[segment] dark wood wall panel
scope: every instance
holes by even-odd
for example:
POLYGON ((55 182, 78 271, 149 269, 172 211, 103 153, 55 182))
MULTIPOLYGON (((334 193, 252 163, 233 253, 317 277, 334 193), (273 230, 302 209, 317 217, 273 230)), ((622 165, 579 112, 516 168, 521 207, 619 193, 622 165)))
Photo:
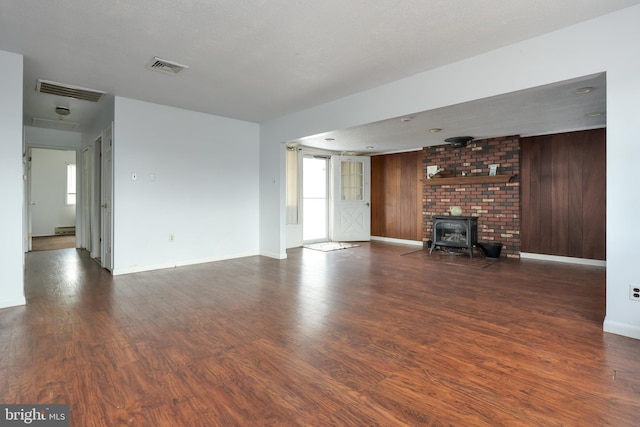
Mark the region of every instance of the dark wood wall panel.
POLYGON ((522 196, 521 251, 526 252, 605 260, 605 201, 606 187, 604 182, 606 163, 605 154, 606 150, 605 129, 594 130, 526 138, 522 138, 521 175, 522 196))
POLYGON ((384 230, 385 217, 384 200, 384 192, 379 189, 383 189, 384 177, 384 156, 372 156, 371 159, 371 234, 377 236, 381 235, 384 230))
POLYGON ((371 166, 372 170, 371 188, 372 194, 372 222, 371 233, 375 236, 411 240, 422 240, 421 201, 417 196, 421 193, 422 185, 419 179, 421 171, 416 170, 422 167, 422 152, 409 152, 388 155, 372 156, 371 166))
MULTIPOLYGON (((590 156, 583 156, 583 204, 585 208, 583 211, 583 224, 588 224, 589 226, 583 228, 583 253, 586 258, 603 260, 606 259, 606 248, 605 244, 606 228, 605 214, 606 200, 606 143, 593 144, 591 149, 590 156)), ((606 137, 604 129, 601 129, 593 137, 604 142, 606 137)))
MULTIPOLYGON (((540 164, 536 165, 532 163, 532 168, 537 167, 541 168, 538 174, 539 179, 540 197, 540 204, 538 213, 539 217, 539 228, 538 230, 541 234, 540 239, 541 249, 540 253, 548 254, 553 252, 552 237, 552 221, 550 213, 552 210, 552 166, 550 160, 552 156, 550 144, 546 143, 540 147, 540 156, 539 158, 540 164)), ((521 251, 527 252, 528 251, 521 248, 521 251)))
POLYGON ((398 192, 400 188, 400 164, 397 156, 388 156, 385 160, 385 170, 386 170, 384 186, 385 200, 385 220, 384 229, 385 235, 392 237, 399 236, 398 231, 399 211, 398 207, 399 203, 399 196, 398 192))

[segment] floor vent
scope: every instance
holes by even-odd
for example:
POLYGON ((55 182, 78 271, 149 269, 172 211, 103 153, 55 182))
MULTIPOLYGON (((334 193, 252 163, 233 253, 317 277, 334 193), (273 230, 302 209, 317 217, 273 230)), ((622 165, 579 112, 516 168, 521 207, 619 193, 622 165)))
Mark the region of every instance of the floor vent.
POLYGON ((67 97, 75 99, 93 102, 99 102, 106 94, 106 92, 60 83, 39 79, 37 81, 36 91, 39 93, 49 94, 67 97))
POLYGON ((56 236, 57 235, 75 235, 75 226, 65 226, 61 227, 55 227, 54 231, 56 236))
POLYGON ((189 68, 189 66, 157 57, 154 57, 151 61, 147 66, 147 68, 167 74, 176 75, 184 70, 189 68))

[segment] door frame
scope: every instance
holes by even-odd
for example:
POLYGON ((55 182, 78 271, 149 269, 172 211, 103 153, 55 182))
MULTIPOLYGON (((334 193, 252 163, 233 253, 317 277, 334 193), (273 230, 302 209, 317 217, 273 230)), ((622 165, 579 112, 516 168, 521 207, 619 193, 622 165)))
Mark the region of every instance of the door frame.
POLYGON ((31 189, 32 183, 32 149, 39 149, 63 151, 71 151, 75 152, 76 166, 76 201, 75 226, 76 230, 75 243, 76 249, 83 246, 79 243, 83 241, 83 228, 84 220, 82 210, 77 208, 83 203, 83 195, 81 173, 83 159, 81 148, 74 146, 64 146, 36 144, 26 144, 25 149, 25 165, 26 169, 25 184, 25 196, 26 198, 24 203, 25 211, 23 212, 25 229, 23 231, 25 238, 25 243, 24 251, 28 252, 32 251, 32 203, 31 199, 32 193, 31 189))
POLYGON ((300 156, 302 165, 300 187, 300 196, 301 204, 300 204, 302 231, 302 240, 304 244, 323 242, 330 240, 331 230, 330 231, 331 217, 331 201, 332 197, 331 192, 331 155, 319 154, 308 152, 304 153, 300 156), (304 205, 304 158, 308 158, 323 159, 325 162, 325 174, 326 196, 325 211, 326 209, 326 222, 325 227, 326 231, 326 235, 321 238, 305 240, 304 235, 305 218, 304 205))
POLYGON ((114 127, 113 122, 102 133, 102 141, 101 146, 102 150, 101 161, 101 195, 100 199, 101 207, 101 238, 100 251, 102 267, 112 272, 114 263, 113 242, 114 238, 113 227, 114 222, 113 209, 114 170, 113 165, 114 152, 113 131, 114 127))

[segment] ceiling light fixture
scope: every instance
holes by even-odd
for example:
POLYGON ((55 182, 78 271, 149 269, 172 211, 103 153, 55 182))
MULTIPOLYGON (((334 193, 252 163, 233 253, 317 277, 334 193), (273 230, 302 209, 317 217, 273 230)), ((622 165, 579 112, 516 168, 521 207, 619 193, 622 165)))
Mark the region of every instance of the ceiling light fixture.
POLYGON ((68 116, 70 113, 70 107, 60 105, 55 107, 55 111, 58 115, 63 116, 68 116))
POLYGON ((598 117, 603 115, 603 113, 601 112, 592 112, 585 115, 588 117, 593 118, 598 117))
POLYGON ((593 87, 580 87, 582 88, 575 89, 574 92, 576 94, 587 94, 592 92, 595 88, 593 87))
POLYGON ((328 138, 323 139, 327 142, 331 142, 335 141, 335 138, 328 137, 328 138))
POLYGON ((374 146, 366 146, 365 148, 368 150, 373 150, 374 148, 374 146))
POLYGON ((401 122, 406 123, 411 121, 414 117, 412 116, 410 117, 405 117, 400 119, 401 122))
POLYGON ((429 129, 429 132, 432 133, 437 133, 442 131, 442 129, 440 128, 433 128, 429 129))

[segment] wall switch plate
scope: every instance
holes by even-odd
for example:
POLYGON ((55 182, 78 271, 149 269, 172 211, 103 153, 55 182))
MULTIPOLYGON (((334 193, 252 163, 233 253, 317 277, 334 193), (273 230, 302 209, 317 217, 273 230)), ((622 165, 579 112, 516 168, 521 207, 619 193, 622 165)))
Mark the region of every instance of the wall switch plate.
POLYGON ((636 301, 640 301, 640 285, 629 285, 629 299, 632 300, 636 301))

